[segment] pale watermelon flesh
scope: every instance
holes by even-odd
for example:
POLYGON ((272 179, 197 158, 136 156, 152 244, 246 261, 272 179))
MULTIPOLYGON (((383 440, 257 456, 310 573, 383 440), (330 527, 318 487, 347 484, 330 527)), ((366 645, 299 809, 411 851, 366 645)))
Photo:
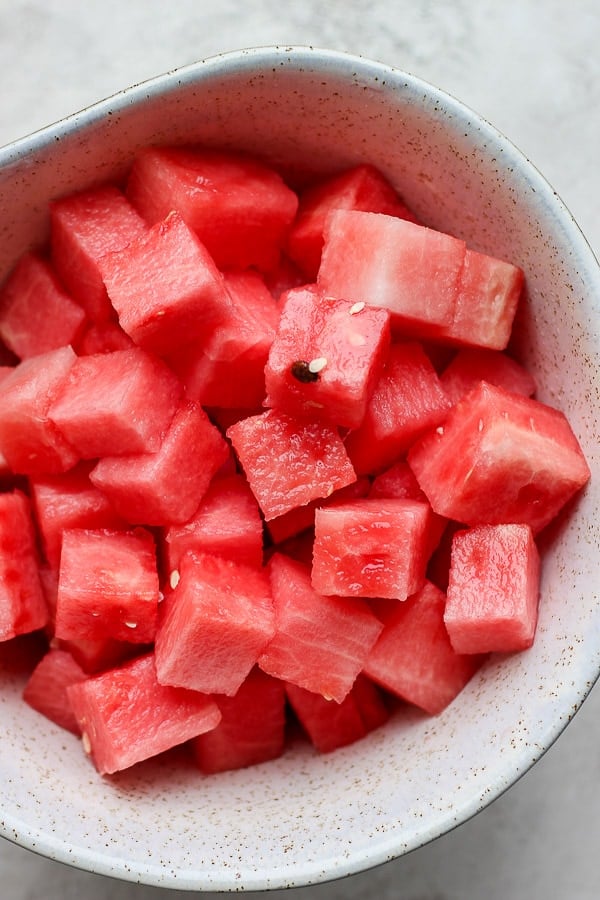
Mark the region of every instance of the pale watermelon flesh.
POLYGON ((124 185, 104 185, 56 200, 49 213, 49 246, 21 257, 0 290, 0 541, 0 639, 7 648, 36 635, 46 651, 33 662, 24 700, 58 726, 77 733, 99 771, 106 776, 184 743, 204 774, 265 763, 286 751, 290 730, 324 754, 368 736, 406 702, 437 716, 463 691, 490 653, 521 652, 535 640, 540 590, 539 534, 582 490, 591 474, 565 414, 535 399, 536 380, 506 351, 526 275, 516 264, 477 251, 419 221, 386 178, 370 165, 358 165, 298 191, 269 164, 229 151, 165 147, 140 151, 124 185))

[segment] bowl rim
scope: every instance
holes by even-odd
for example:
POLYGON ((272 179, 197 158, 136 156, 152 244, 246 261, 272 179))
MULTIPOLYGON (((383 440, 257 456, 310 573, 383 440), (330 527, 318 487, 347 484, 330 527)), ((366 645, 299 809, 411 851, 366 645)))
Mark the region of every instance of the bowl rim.
MULTIPOLYGON (((232 71, 254 70, 267 62, 295 68, 316 69, 323 74, 330 70, 359 73, 371 79, 375 76, 404 79, 404 88, 439 99, 458 118, 468 117, 486 137, 501 145, 505 153, 504 166, 514 163, 526 170, 528 180, 547 203, 571 242, 585 270, 585 277, 598 285, 600 297, 600 267, 590 244, 562 199, 526 155, 500 131, 483 117, 450 93, 401 68, 351 53, 306 45, 263 45, 221 52, 138 82, 42 128, 0 147, 0 170, 18 164, 23 158, 42 151, 57 140, 89 127, 107 115, 124 111, 142 100, 168 96, 183 86, 199 83, 227 67, 232 71)), ((131 866, 122 860, 90 853, 87 859, 79 858, 52 837, 47 839, 31 830, 27 834, 17 833, 18 820, 5 815, 0 835, 26 849, 85 870, 146 884, 183 890, 231 891, 272 889, 321 883, 365 871, 420 847, 466 822, 508 790, 547 752, 572 719, 600 676, 600 662, 591 658, 578 688, 576 703, 569 702, 568 713, 545 731, 543 742, 527 747, 520 760, 523 764, 482 803, 475 795, 453 810, 454 823, 448 819, 412 846, 406 848, 385 839, 371 852, 341 860, 333 860, 329 873, 323 874, 323 860, 310 863, 302 869, 297 866, 260 872, 252 883, 243 884, 232 876, 231 885, 217 884, 208 877, 201 879, 163 873, 159 879, 151 866, 131 866)))

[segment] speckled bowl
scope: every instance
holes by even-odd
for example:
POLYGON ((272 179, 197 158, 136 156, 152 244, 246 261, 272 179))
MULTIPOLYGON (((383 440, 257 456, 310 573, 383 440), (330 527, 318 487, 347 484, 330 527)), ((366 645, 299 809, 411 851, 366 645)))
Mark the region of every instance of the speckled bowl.
POLYGON ((123 173, 137 147, 159 141, 232 145, 260 153, 288 171, 329 170, 367 159, 383 170, 427 223, 465 238, 470 245, 523 265, 529 288, 517 340, 521 354, 540 381, 539 396, 566 411, 594 472, 589 486, 545 537, 540 621, 535 647, 520 655, 492 658, 451 706, 436 719, 407 711, 357 745, 320 757, 299 743, 278 761, 254 769, 205 778, 185 764, 157 760, 111 778, 98 777, 74 737, 54 727, 21 703, 22 675, 3 671, 0 686, 0 831, 4 836, 40 853, 98 873, 185 890, 261 889, 313 883, 356 872, 407 853, 470 818, 520 777, 560 735, 594 683, 600 667, 600 605, 598 601, 599 528, 598 373, 600 369, 600 274, 594 256, 568 211, 533 166, 495 129, 449 96, 406 73, 361 59, 307 48, 265 48, 218 56, 137 86, 0 151, 0 276, 26 246, 46 236, 48 201, 56 195, 123 173))

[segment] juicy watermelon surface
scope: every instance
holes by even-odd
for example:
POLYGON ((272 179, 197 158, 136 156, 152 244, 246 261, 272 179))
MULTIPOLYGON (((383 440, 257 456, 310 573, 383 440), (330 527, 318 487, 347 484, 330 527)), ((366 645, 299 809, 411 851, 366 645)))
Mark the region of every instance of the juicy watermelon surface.
POLYGON ((491 653, 521 653, 535 640, 541 567, 538 536, 585 486, 591 472, 565 414, 535 399, 536 381, 507 351, 526 273, 508 261, 486 255, 418 221, 383 175, 360 164, 299 192, 259 159, 202 148, 160 147, 140 151, 123 185, 108 184, 56 200, 49 212, 49 245, 18 260, 0 291, 0 381, 0 643, 9 650, 28 638, 40 638, 23 697, 33 709, 76 735, 100 773, 107 776, 184 743, 201 774, 210 775, 269 762, 286 751, 289 733, 302 735, 316 753, 328 753, 364 738, 407 703, 434 717, 450 705, 491 653))

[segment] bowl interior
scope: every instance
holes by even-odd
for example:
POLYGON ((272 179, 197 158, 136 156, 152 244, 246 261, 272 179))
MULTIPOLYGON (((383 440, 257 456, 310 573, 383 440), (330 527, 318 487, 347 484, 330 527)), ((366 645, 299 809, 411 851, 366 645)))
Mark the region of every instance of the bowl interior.
POLYGON ((525 269, 528 289, 518 328, 517 350, 539 380, 539 397, 566 411, 593 471, 590 485, 543 537, 545 557, 538 637, 530 652, 491 659, 444 714, 432 719, 407 710, 361 743, 321 758, 299 743, 280 760, 254 769, 205 778, 174 753, 108 779, 97 776, 75 739, 32 712, 20 700, 24 674, 5 662, 0 671, 0 698, 3 726, 0 738, 1 834, 25 846, 83 868, 145 883, 194 890, 238 890, 301 885, 352 873, 402 854, 447 831, 481 809, 523 774, 560 733, 591 688, 600 668, 600 616, 598 600, 598 401, 600 276, 594 256, 564 206, 536 170, 495 130, 453 99, 408 74, 354 57, 302 48, 264 48, 213 58, 131 89, 0 151, 0 278, 24 249, 47 235, 47 204, 53 197, 124 174, 136 148, 151 143, 194 143, 245 148, 273 162, 295 181, 367 159, 382 170, 428 224, 464 238, 470 246, 513 261, 525 269))

